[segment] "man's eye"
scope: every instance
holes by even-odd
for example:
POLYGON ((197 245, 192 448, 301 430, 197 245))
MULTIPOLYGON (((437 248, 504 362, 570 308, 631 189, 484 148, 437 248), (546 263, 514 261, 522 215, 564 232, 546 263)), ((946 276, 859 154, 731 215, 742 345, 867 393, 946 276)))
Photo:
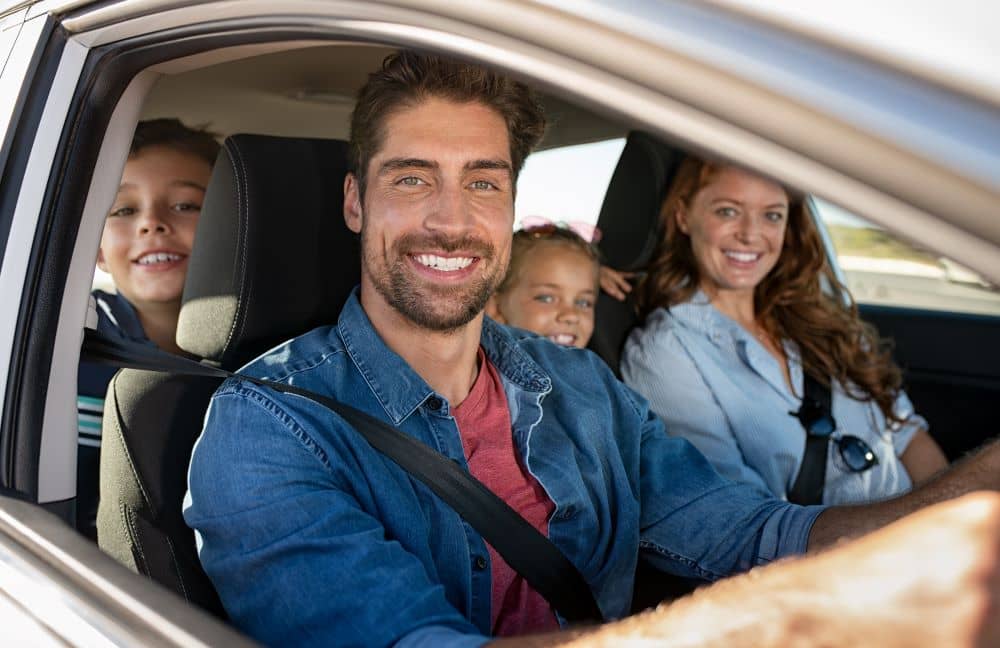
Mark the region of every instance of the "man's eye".
POLYGON ((492 190, 498 188, 494 184, 488 181, 484 180, 477 180, 472 183, 471 186, 473 189, 480 190, 492 190))
POLYGON ((539 294, 534 297, 534 300, 546 304, 553 303, 555 300, 554 296, 547 294, 539 294))
POLYGON ((135 208, 129 207, 121 207, 112 210, 109 214, 110 217, 124 217, 132 215, 136 212, 135 208))
POLYGON ((398 184, 409 186, 417 186, 424 183, 422 179, 412 176, 408 176, 399 180, 398 184))

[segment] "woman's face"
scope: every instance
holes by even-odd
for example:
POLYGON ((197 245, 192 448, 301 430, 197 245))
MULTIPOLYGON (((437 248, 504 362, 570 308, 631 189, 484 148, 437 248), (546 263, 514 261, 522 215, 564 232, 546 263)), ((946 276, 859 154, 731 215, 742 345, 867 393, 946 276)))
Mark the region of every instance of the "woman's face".
POLYGON ((746 292, 752 297, 754 289, 776 265, 782 250, 789 212, 789 201, 786 193, 780 185, 735 167, 723 167, 711 176, 708 183, 698 191, 688 205, 682 205, 676 214, 679 229, 690 237, 693 253, 700 273, 702 289, 712 297, 722 291, 746 292))

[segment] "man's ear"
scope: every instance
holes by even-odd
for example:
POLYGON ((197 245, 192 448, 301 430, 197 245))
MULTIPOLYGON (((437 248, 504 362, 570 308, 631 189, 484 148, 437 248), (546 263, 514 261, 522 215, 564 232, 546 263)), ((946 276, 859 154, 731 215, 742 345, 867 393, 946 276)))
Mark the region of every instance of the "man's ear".
POLYGON ((488 300, 485 307, 485 311, 488 316, 495 321, 502 324, 506 324, 507 322, 500 311, 497 297, 495 292, 488 300))
POLYGON ((346 226, 352 231, 356 233, 360 233, 362 228, 363 214, 361 205, 360 190, 358 179, 353 173, 349 173, 345 176, 344 183, 344 196, 343 213, 346 226))

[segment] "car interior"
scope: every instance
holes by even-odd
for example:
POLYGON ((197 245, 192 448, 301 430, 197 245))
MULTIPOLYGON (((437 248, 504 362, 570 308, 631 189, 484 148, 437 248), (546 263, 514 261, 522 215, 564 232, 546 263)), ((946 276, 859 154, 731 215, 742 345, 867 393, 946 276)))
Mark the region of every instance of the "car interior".
MULTIPOLYGON (((233 371, 277 343, 335 319, 359 273, 358 242, 342 223, 341 210, 348 119, 356 89, 392 48, 366 43, 298 44, 294 47, 252 46, 218 55, 218 61, 178 59, 160 66, 164 75, 149 89, 137 118, 177 117, 188 124, 204 124, 226 138, 207 193, 189 266, 177 336, 179 346, 199 359, 233 371)), ((103 425, 101 481, 104 498, 99 513, 99 545, 129 569, 147 576, 217 616, 225 616, 217 597, 197 562, 194 538, 181 517, 188 459, 217 380, 123 368, 109 386, 103 425)), ((1000 394, 1000 349, 992 343, 1000 326, 994 318, 884 308, 866 310, 883 334, 896 338, 897 360, 904 366, 915 407, 930 420, 932 433, 952 459, 992 436, 990 403, 1000 394)), ((669 142, 553 94, 541 93, 551 124, 541 148, 546 149, 625 137, 626 142, 600 207, 601 251, 607 265, 624 270, 642 270, 658 241, 658 206, 687 145, 669 142)), ((617 374, 623 341, 637 322, 632 305, 600 295, 591 346, 617 374)), ((636 609, 688 590, 692 583, 639 581, 636 609)), ((109 204, 111 194, 97 197, 109 204)))

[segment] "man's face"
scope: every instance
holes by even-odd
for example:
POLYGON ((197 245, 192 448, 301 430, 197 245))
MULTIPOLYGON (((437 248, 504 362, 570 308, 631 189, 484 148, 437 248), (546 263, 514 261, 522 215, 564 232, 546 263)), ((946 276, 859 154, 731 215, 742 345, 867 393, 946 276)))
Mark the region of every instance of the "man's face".
POLYGON ((465 325, 481 313, 487 300, 504 277, 509 261, 513 220, 513 178, 506 125, 499 114, 479 103, 457 103, 432 97, 411 108, 402 110, 387 118, 383 146, 370 161, 363 205, 353 176, 348 177, 345 199, 345 218, 350 229, 362 232, 362 296, 366 309, 388 306, 421 328, 448 332, 465 325))

